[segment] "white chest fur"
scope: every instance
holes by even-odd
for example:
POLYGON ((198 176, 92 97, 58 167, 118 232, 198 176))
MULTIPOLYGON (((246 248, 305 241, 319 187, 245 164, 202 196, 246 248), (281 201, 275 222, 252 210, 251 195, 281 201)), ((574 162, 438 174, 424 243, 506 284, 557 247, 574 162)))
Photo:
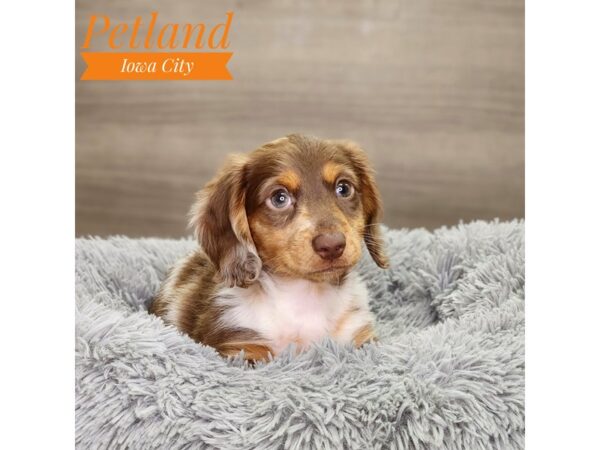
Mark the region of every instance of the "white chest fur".
POLYGON ((342 343, 349 343, 357 331, 367 325, 372 324, 373 318, 368 308, 368 295, 365 285, 355 273, 349 274, 342 285, 336 286, 325 283, 316 283, 304 280, 292 280, 273 276, 263 273, 258 283, 246 289, 240 288, 230 288, 220 291, 216 300, 217 304, 227 308, 221 319, 222 325, 230 327, 248 328, 259 333, 273 350, 276 355, 292 343, 301 348, 323 339, 328 336, 342 343))

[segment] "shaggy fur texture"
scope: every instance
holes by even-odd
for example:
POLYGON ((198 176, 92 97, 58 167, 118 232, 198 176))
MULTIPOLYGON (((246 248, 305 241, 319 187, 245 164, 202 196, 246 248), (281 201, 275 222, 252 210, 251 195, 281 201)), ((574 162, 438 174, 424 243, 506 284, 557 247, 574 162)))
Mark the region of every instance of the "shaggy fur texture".
POLYGON ((358 268, 370 288, 380 344, 369 344, 358 350, 327 341, 296 357, 291 350, 268 363, 247 368, 241 359, 224 360, 211 348, 199 345, 145 310, 170 265, 196 245, 190 240, 79 239, 77 243, 76 416, 76 447, 95 448, 343 449, 504 449, 524 447, 524 229, 522 221, 506 223, 475 223, 429 232, 422 230, 385 230, 385 237, 391 269, 382 271, 365 255, 358 268))

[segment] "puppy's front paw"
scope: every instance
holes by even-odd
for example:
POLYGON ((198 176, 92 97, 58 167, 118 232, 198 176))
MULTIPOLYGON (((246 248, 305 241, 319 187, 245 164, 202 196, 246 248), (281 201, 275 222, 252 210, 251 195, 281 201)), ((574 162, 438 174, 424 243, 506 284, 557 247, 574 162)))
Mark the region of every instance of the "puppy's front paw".
POLYGON ((359 329, 355 334, 353 338, 353 342, 356 347, 360 347, 366 343, 371 342, 377 342, 378 339, 374 332, 373 328, 371 324, 367 324, 359 329))
POLYGON ((254 364, 259 361, 267 362, 272 358, 273 352, 271 348, 264 344, 251 342, 232 342, 230 343, 225 343, 221 344, 216 347, 217 351, 224 357, 232 357, 236 356, 243 351, 243 356, 250 364, 254 364))

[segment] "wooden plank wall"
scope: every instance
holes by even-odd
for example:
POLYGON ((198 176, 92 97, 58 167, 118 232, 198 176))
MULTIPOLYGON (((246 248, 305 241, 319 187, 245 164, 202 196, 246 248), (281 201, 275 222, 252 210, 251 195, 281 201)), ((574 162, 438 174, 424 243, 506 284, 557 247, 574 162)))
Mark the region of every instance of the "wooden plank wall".
MULTIPOLYGON (((439 227, 463 220, 524 217, 524 0, 281 1, 155 1, 101 2, 97 0, 76 1, 76 35, 79 49, 92 12, 131 22, 140 14, 146 24, 151 10, 159 11, 159 23, 205 21, 212 24, 224 19, 227 9, 235 12, 229 41, 234 55, 229 65, 234 81, 158 82, 76 82, 76 235, 180 236, 186 234, 186 215, 195 192, 210 178, 228 153, 251 150, 262 143, 292 132, 357 140, 367 150, 376 169, 385 205, 385 223, 395 227, 439 227)), ((77 80, 85 67, 77 51, 77 80)))

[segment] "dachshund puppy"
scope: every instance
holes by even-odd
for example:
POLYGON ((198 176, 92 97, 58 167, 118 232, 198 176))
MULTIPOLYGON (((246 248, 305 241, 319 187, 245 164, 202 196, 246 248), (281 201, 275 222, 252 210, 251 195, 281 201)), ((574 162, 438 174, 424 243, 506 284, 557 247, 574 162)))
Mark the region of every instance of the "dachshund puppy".
POLYGON ((353 343, 356 347, 375 338, 372 314, 369 310, 367 287, 353 270, 360 258, 362 240, 378 267, 386 268, 388 263, 383 250, 378 221, 381 210, 381 200, 365 153, 353 142, 320 139, 299 135, 290 135, 269 143, 248 154, 232 156, 224 168, 198 195, 192 210, 190 223, 201 246, 173 268, 154 301, 150 311, 199 342, 214 347, 222 356, 233 356, 242 351, 245 359, 253 361, 264 360, 283 351, 291 343, 300 351, 328 336, 341 343, 353 343))

